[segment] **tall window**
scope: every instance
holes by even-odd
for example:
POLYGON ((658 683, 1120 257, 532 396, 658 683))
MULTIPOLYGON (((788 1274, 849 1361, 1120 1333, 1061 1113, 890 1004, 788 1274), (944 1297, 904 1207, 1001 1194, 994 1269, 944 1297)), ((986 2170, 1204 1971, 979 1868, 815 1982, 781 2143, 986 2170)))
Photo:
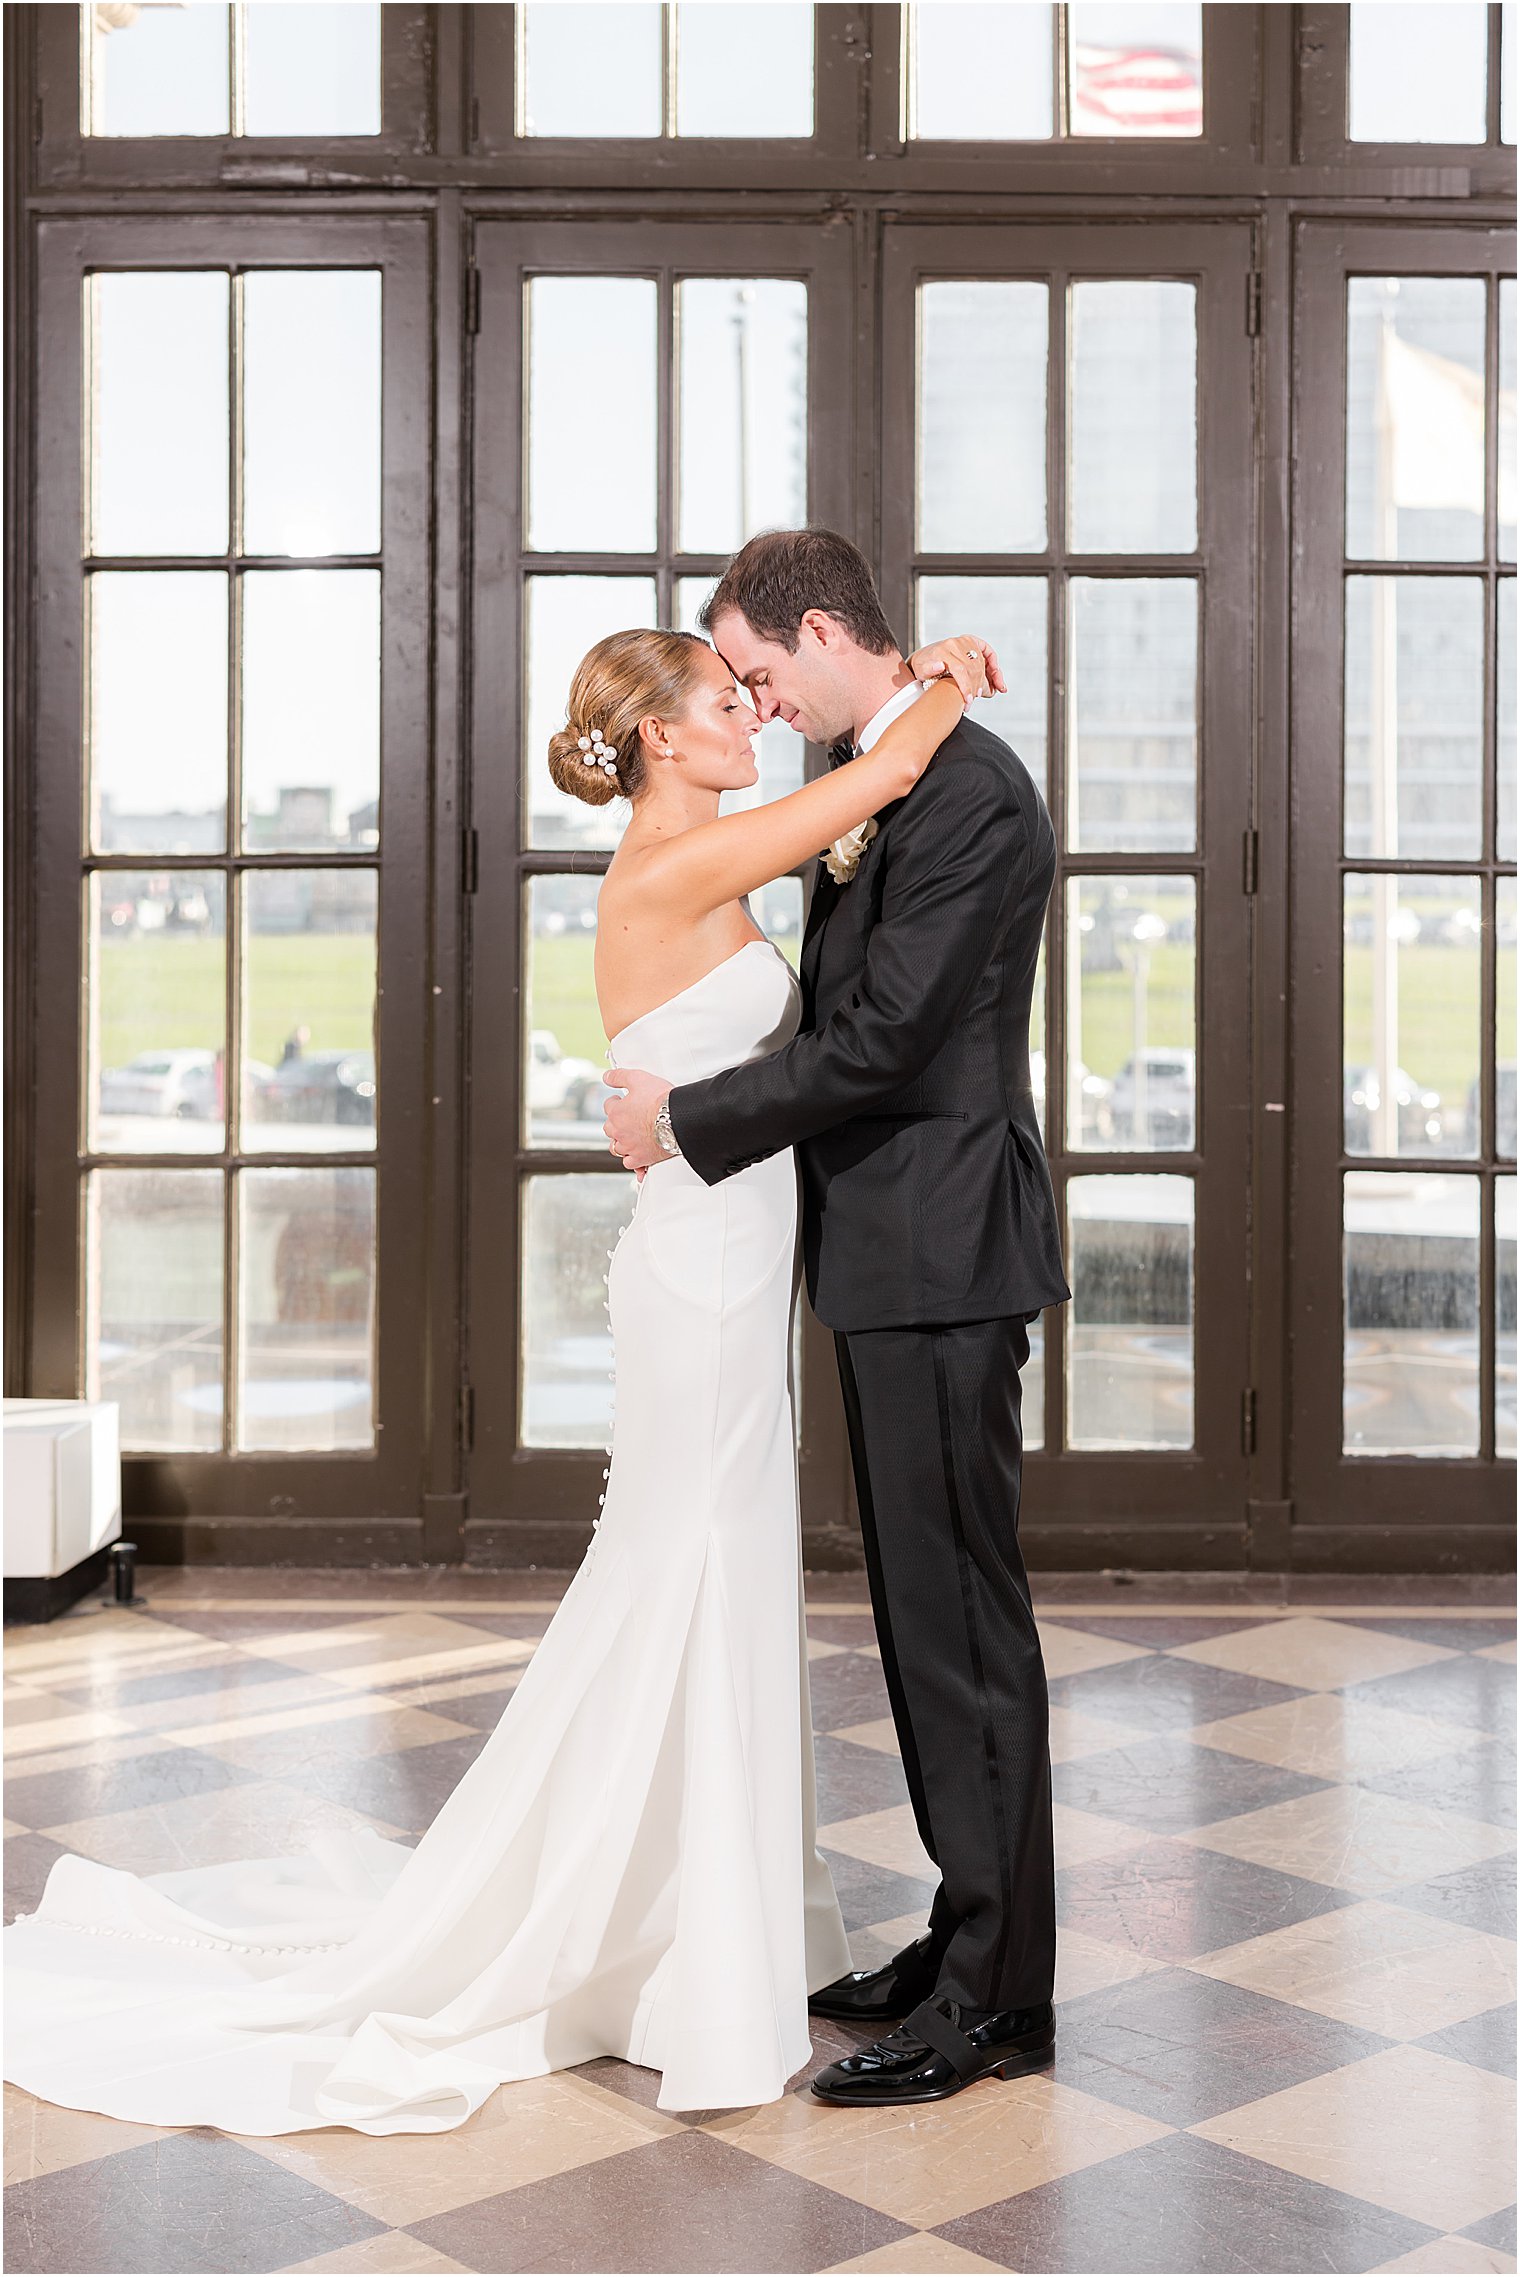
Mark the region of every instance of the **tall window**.
POLYGON ((1344 1273, 1343 1449, 1349 1455, 1465 1456, 1514 1452, 1514 1173, 1515 1144, 1514 433, 1514 282, 1473 276, 1352 276, 1346 288, 1347 341, 1342 898, 1344 1273), (1486 388, 1492 345, 1497 347, 1495 397, 1486 388), (1496 1334, 1479 1333, 1496 1300, 1496 1334), (1480 1301, 1489 1274, 1495 1299, 1480 1301))
MULTIPOLYGON (((1043 785, 1064 838, 1064 1130, 1051 1130, 1043 984, 1031 1038, 1036 1097, 1054 1152, 1077 1158, 1065 1188, 1073 1299, 1063 1394, 1064 1445, 1076 1450, 1192 1446, 1194 1180, 1166 1164, 1199 1151, 1196 1013, 1199 825, 1199 612, 1197 453, 1197 287, 1187 280, 1133 278, 933 280, 918 287, 917 636, 975 625, 1001 647, 1011 692, 986 713, 1043 785), (1067 693, 1057 738, 1063 764, 1052 780, 1046 691, 1052 680, 1067 693), (1065 370, 1054 419, 1061 473, 1049 483, 1053 373, 1065 370), (1082 1156, 1133 1158, 1135 1166, 1085 1170, 1082 1156)), ((1035 1324, 1025 1404, 1027 1444, 1041 1445, 1043 1326, 1035 1324)))
POLYGON ((83 1369, 91 1394, 121 1401, 123 1444, 131 1451, 361 1450, 371 1446, 378 1076, 375 1048, 380 816, 380 276, 376 270, 97 272, 86 278, 86 805, 81 919, 88 944, 84 1124, 83 1369))
MULTIPOLYGON (((674 267, 652 275, 533 274, 525 282, 523 394, 527 410, 522 519, 523 842, 539 852, 525 881, 522 1145, 535 1165, 522 1183, 522 1443, 533 1448, 601 1445, 610 1419, 610 1349, 605 1310, 606 1257, 632 1205, 632 1181, 615 1169, 550 1169, 554 1151, 600 1151, 606 1051, 592 974, 599 875, 628 810, 579 804, 550 783, 546 753, 577 662, 598 637, 637 624, 694 627, 696 612, 730 552, 756 529, 807 518, 808 285, 797 277, 683 275, 674 267), (606 384, 615 342, 616 383, 606 384)), ((757 738, 760 783, 727 803, 754 804, 802 781, 803 743, 778 723, 757 738)), ((801 938, 801 881, 788 877, 753 898, 756 916, 793 958, 801 938)))

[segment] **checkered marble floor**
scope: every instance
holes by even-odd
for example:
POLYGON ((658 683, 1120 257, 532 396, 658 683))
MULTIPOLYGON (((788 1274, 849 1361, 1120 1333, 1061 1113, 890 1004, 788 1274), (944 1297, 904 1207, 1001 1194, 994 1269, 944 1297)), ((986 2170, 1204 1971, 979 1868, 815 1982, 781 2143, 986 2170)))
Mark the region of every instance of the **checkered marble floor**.
MULTIPOLYGON (((1453 2272, 1514 2270, 1514 1619, 1499 1590, 1150 1576, 1133 1589, 1077 1575, 1035 1578, 1051 1697, 1060 1914, 1058 2055, 1052 2073, 979 2087, 922 2111, 834 2111, 795 2091, 759 2110, 660 2114, 652 2076, 612 2060, 502 2091, 453 2135, 378 2141, 338 2129, 269 2141, 138 2127, 56 2109, 7 2089, 7 2264, 12 2271, 622 2271, 1453 2272)), ((548 1576, 146 1573, 144 1611, 94 1610, 7 1637, 7 1915, 34 1905, 49 1863, 68 1848, 138 1872, 282 1849, 334 1824, 414 1839, 482 1744, 549 1619, 559 1584, 548 1576)), ((919 1930, 932 1883, 905 1796, 869 1614, 857 1579, 827 1576, 808 1588, 822 1832, 860 1965, 871 1965, 919 1930)), ((842 2028, 817 2027, 819 2062, 852 2044, 842 2028)))

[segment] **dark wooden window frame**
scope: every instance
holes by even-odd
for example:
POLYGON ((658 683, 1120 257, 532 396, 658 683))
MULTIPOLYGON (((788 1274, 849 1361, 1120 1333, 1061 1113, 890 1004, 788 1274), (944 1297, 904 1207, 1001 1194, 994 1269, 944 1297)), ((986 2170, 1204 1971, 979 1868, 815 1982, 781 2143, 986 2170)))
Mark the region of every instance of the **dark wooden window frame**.
MULTIPOLYGON (((1512 223, 1515 151, 1501 145, 1386 148, 1345 142, 1344 10, 1276 5, 1205 8, 1205 137, 966 146, 899 139, 901 38, 896 7, 831 3, 818 17, 818 131, 808 141, 529 142, 510 134, 511 9, 386 4, 384 134, 322 141, 80 138, 77 22, 70 6, 6 9, 9 401, 8 856, 8 1387, 19 1392, 56 1389, 76 1283, 48 1263, 58 1129, 73 1131, 73 1099, 60 1111, 54 1007, 59 935, 49 929, 49 814, 59 765, 78 765, 67 722, 81 658, 51 645, 58 498, 78 476, 59 459, 45 266, 68 233, 139 220, 172 262, 226 266, 238 231, 279 225, 286 249, 305 231, 414 227, 427 280, 416 337, 402 344, 408 445, 423 473, 421 579, 405 662, 419 689, 417 835, 404 854, 415 880, 416 1113, 428 1136, 400 1254, 412 1259, 411 1370, 386 1421, 385 1458, 304 1458, 297 1519, 282 1496, 284 1458, 252 1458, 236 1493, 175 1457, 128 1465, 128 1508, 142 1540, 164 1554, 218 1556, 221 1524, 239 1555, 304 1560, 465 1554, 469 1399, 460 1395, 465 1280, 501 1268, 466 1224, 472 979, 460 856, 469 810, 471 590, 470 258, 475 230, 545 220, 834 224, 852 248, 836 395, 846 527, 882 564, 894 610, 907 586, 880 537, 895 471, 881 437, 883 260, 893 226, 1003 226, 1234 219, 1250 226, 1254 455, 1236 491, 1242 527, 1254 512, 1251 736, 1260 887, 1250 906, 1248 1091, 1232 1108, 1252 1129, 1245 1240, 1255 1427, 1243 1526, 1131 1524, 1132 1502, 1063 1501, 1044 1483, 1092 1458, 1045 1459, 1025 1520, 1031 1554, 1045 1564, 1425 1565, 1510 1562, 1509 1511, 1442 1512, 1395 1527, 1321 1525, 1312 1492, 1296 1512, 1292 1384, 1307 1364, 1289 1134, 1294 1075, 1293 992, 1317 981, 1290 946, 1307 825, 1299 806, 1307 716, 1294 708, 1296 564, 1323 378, 1307 367, 1294 308, 1295 266, 1319 229, 1377 220, 1441 234, 1512 223), (392 1423, 414 1433, 417 1461, 380 1510, 374 1490, 396 1459, 392 1423)), ((543 1530, 536 1483, 497 1528, 475 1531, 469 1554, 520 1563, 582 1537, 594 1492, 543 1530)), ((850 1540, 841 1461, 830 1485, 816 1469, 812 1540, 832 1555, 850 1540)), ((77 968, 80 935, 71 913, 66 954, 77 968)), ((78 870, 73 824, 63 855, 78 870)))
POLYGON ((1316 390, 1300 399, 1295 469, 1297 633, 1294 672, 1296 834, 1292 1240, 1295 1530, 1318 1537, 1317 1558, 1361 1565, 1368 1531, 1392 1543, 1407 1532, 1441 1530, 1445 1561, 1461 1567, 1490 1556, 1514 1516, 1513 1465, 1493 1458, 1493 1180, 1515 1168, 1494 1158, 1494 898, 1496 877, 1515 875, 1515 864, 1496 860, 1495 713, 1484 695, 1484 853, 1473 863, 1342 855, 1343 591, 1345 576, 1361 573, 1467 577, 1485 585, 1485 690, 1494 689, 1496 599, 1500 578, 1515 571, 1496 557, 1496 450, 1489 453, 1483 556, 1470 562, 1348 560, 1344 552, 1346 284, 1354 275, 1471 276, 1489 279, 1486 393, 1490 435, 1498 405, 1497 278, 1515 273, 1515 236, 1509 229, 1305 223, 1298 238, 1296 335, 1317 376, 1316 390), (1349 1156, 1342 1151, 1342 876, 1349 872, 1467 877, 1481 882, 1483 926, 1480 1031, 1484 1147, 1478 1158, 1349 1156), (1467 1459, 1342 1453, 1342 1171, 1379 1170, 1471 1177, 1480 1185, 1480 1453, 1467 1459))
POLYGON ((1351 141, 1348 131, 1350 20, 1348 5, 1322 4, 1298 7, 1300 102, 1296 153, 1307 163, 1343 168, 1349 166, 1420 170, 1455 160, 1467 173, 1471 189, 1502 195, 1512 190, 1515 166, 1514 147, 1500 144, 1501 7, 1488 5, 1487 142, 1452 146, 1351 141))
MULTIPOLYGON (((467 1547, 488 1557, 524 1531, 516 1512, 529 1503, 535 1515, 528 1531, 547 1563, 580 1556, 606 1462, 601 1448, 557 1451, 518 1444, 518 1383, 522 1351, 521 1192, 527 1176, 623 1175, 603 1149, 529 1148, 521 1144, 522 1041, 528 1017, 522 947, 528 881, 535 876, 602 874, 610 854, 527 845, 523 793, 529 770, 521 597, 527 576, 581 573, 653 578, 665 612, 676 577, 720 575, 724 557, 681 552, 672 525, 676 371, 662 362, 658 404, 659 530, 654 554, 559 554, 527 550, 521 527, 523 288, 533 274, 657 276, 666 337, 677 276, 792 276, 809 282, 809 496, 817 519, 848 520, 851 447, 849 407, 831 381, 850 361, 851 234, 846 223, 681 222, 478 222, 474 233, 481 322, 473 359, 474 482, 473 797, 480 889, 472 897, 471 1229, 468 1310, 474 1421, 467 1547)), ((810 1535, 817 1543, 840 1524, 846 1470, 831 1343, 809 1318, 803 1340, 801 1484, 810 1535)))
POLYGON ((1220 1562, 1238 1559, 1245 1497, 1241 1413, 1251 1363, 1239 1295, 1248 1273, 1250 1152, 1247 1120, 1234 1104, 1250 1093, 1249 1043, 1244 1011, 1251 923, 1241 850, 1254 813, 1249 660, 1255 582, 1250 551, 1238 543, 1252 459, 1252 359, 1245 318, 1251 231, 1240 223, 1090 221, 1054 225, 894 226, 887 233, 883 306, 886 371, 882 550, 885 590, 905 623, 915 575, 1043 575, 1049 579, 1050 805, 1062 853, 1046 931, 1046 1141, 1060 1197, 1073 1175, 1176 1173, 1194 1178, 1195 1447, 1189 1451, 1082 1452, 1062 1446, 1067 1315, 1064 1308, 1045 1313, 1045 1449, 1026 1456, 1036 1526, 1085 1524, 1113 1542, 1144 1530, 1172 1543, 1181 1563, 1200 1562, 1200 1535, 1212 1539, 1220 1562), (1040 554, 951 556, 918 552, 913 528, 916 289, 926 279, 1020 276, 1050 280, 1052 332, 1047 409, 1048 544, 1040 554), (1198 840, 1193 854, 1066 853, 1064 657, 1066 588, 1070 576, 1174 577, 1199 585, 1198 840), (1068 1149, 1065 1138, 1063 967, 1068 877, 1191 875, 1198 889, 1194 991, 1199 1070, 1199 1145, 1178 1154, 1068 1149), (1066 285, 1072 278, 1179 277, 1198 287, 1199 545, 1193 553, 1080 554, 1066 544, 1066 285))
MULTIPOLYGON (((307 1519, 385 1520, 399 1546, 419 1524, 425 1356, 416 1316, 423 1266, 422 1228, 412 1197, 425 1172, 429 1144, 424 1107, 429 1011, 425 992, 428 834, 426 642, 428 545, 425 335, 430 263, 426 229, 409 218, 186 219, 118 216, 44 221, 38 249, 38 331, 51 416, 40 424, 38 476, 48 511, 37 519, 37 679, 34 873, 35 1018, 48 1047, 35 1058, 35 1129, 51 1137, 35 1158, 29 1387, 40 1395, 74 1396, 78 1385, 82 1174, 100 1158, 75 1149, 83 1066, 81 876, 85 870, 257 871, 380 868, 378 1055, 383 1085, 375 1153, 320 1160, 377 1168, 376 1448, 366 1451, 128 1454, 124 1492, 134 1516, 274 1521, 287 1530, 307 1519), (99 271, 375 267, 384 277, 381 838, 377 856, 228 850, 218 855, 89 854, 84 833, 84 588, 82 467, 79 443, 85 277, 99 271)), ((231 1169, 240 1156, 132 1155, 131 1167, 231 1169)), ((318 1167, 311 1153, 260 1152, 250 1166, 318 1167)), ((208 566, 201 558, 162 556, 152 568, 208 566)))

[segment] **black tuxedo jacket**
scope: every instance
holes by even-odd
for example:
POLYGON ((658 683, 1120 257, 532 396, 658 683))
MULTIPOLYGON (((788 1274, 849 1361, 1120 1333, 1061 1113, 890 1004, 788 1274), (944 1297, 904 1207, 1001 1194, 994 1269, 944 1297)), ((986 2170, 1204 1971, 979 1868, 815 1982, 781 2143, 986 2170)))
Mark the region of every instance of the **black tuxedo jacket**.
POLYGON ((1041 794, 1017 755, 988 731, 964 719, 938 750, 911 795, 884 808, 852 882, 840 888, 820 864, 802 948, 803 1027, 790 1043, 769 1057, 675 1089, 669 1102, 673 1129, 685 1158, 710 1185, 790 1145, 799 1148, 803 1197, 803 1243, 809 1295, 820 1321, 837 1331, 950 1324, 1033 1313, 1067 1298, 1056 1205, 1034 1109, 1027 1037, 1037 954, 1056 863, 1055 837, 1041 794))

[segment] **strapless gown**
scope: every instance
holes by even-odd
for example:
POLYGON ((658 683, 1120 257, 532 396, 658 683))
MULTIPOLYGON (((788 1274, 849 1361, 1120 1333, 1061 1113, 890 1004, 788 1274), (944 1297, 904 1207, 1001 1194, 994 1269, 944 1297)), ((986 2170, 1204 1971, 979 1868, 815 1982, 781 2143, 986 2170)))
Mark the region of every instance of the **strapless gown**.
MULTIPOLYGON (((776 2098, 810 2055, 806 1994, 851 1966, 828 1867, 817 1852, 789 1357, 796 1274, 796 1175, 789 1152, 708 1189, 679 1158, 651 1170, 609 1268, 617 1407, 608 1488, 595 1538, 497 1727, 414 1850, 367 1832, 327 1836, 297 1855, 138 1877, 71 1855, 54 1863, 38 1910, 7 1929, 5 2077, 50 2102, 136 2121, 270 2135, 340 2124, 374 2134, 443 2131, 462 2123, 498 2086, 611 2054, 660 2072, 663 2109, 753 2105, 776 2098)), ((612 1058, 686 1081, 776 1049, 797 1028, 797 987, 781 955, 758 938, 613 1040, 612 1058)))

